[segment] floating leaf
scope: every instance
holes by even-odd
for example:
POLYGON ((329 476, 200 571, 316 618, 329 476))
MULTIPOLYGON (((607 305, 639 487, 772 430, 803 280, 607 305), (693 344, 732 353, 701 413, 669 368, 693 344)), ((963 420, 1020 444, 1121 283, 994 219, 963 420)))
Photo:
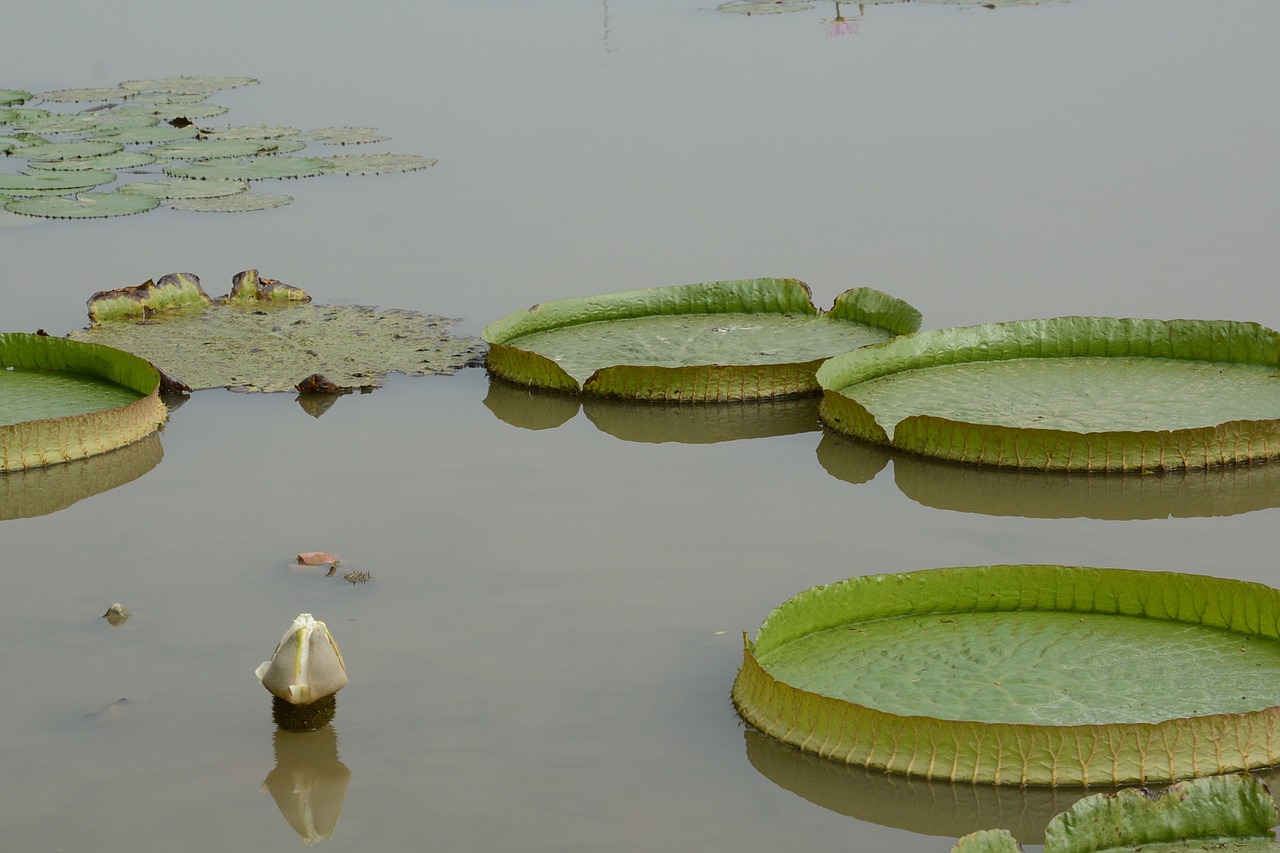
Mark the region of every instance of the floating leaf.
POLYGON ((29 153, 23 153, 27 159, 35 161, 56 161, 77 159, 81 160, 122 151, 123 145, 114 142, 98 141, 78 141, 80 142, 59 143, 44 145, 30 149, 29 153))
POLYGON ((765 278, 628 291, 542 303, 486 326, 482 337, 491 344, 486 363, 492 374, 515 383, 588 394, 654 401, 703 402, 794 396, 818 393, 814 371, 827 357, 919 328, 920 313, 894 297, 865 287, 842 293, 829 312, 820 312, 810 302, 808 286, 798 280, 765 278))
POLYGON ((132 615, 132 610, 117 602, 112 604, 103 615, 102 618, 106 619, 111 626, 117 627, 125 623, 132 615))
POLYGON ((828 426, 861 439, 952 461, 1047 470, 1156 470, 1206 467, 1280 457, 1280 383, 1275 381, 1280 335, 1255 323, 1067 317, 930 331, 831 359, 817 375, 825 391, 821 417, 828 426))
POLYGON ((302 552, 297 555, 297 564, 307 566, 340 565, 340 559, 334 554, 328 552, 314 551, 312 552, 302 552))
POLYGON ((96 133, 95 139, 131 144, 152 145, 187 139, 194 139, 199 131, 194 126, 176 127, 166 124, 158 124, 150 126, 122 128, 106 132, 96 133))
POLYGON ((159 204, 159 200, 142 195, 113 192, 101 193, 85 192, 70 198, 62 196, 45 196, 12 201, 6 205, 6 209, 19 214, 49 218, 95 218, 135 214, 151 210, 159 204))
POLYGON ((34 196, 50 193, 58 194, 87 189, 114 181, 117 177, 110 172, 90 170, 86 171, 45 171, 17 175, 0 174, 0 191, 11 196, 34 196))
POLYGON ((25 129, 25 124, 30 121, 43 119, 52 115, 48 110, 29 108, 9 108, 0 110, 0 123, 6 124, 25 129))
POLYGON ((201 180, 214 178, 219 179, 252 180, 307 177, 323 174, 328 162, 320 159, 273 155, 235 160, 222 160, 167 166, 163 171, 170 176, 201 180))
POLYGON ((813 8, 813 2, 783 2, 783 0, 734 0, 717 7, 716 11, 748 15, 776 14, 809 10, 813 8))
POLYGON ((150 153, 161 159, 200 161, 227 158, 241 158, 263 153, 263 143, 259 141, 245 140, 226 140, 192 139, 158 145, 150 149, 150 153))
POLYGON ((1252 583, 1186 574, 1038 565, 953 568, 861 577, 807 590, 769 613, 754 642, 747 642, 732 697, 744 719, 763 733, 825 757, 899 773, 968 782, 1025 785, 1108 785, 1173 780, 1273 765, 1280 761, 1280 742, 1273 736, 1280 709, 1280 591, 1252 583))
POLYGON ((998 829, 994 830, 981 830, 962 837, 953 847, 951 853, 1022 853, 1022 848, 1008 830, 998 829))
POLYGON ((165 78, 132 80, 121 82, 121 88, 135 92, 160 92, 174 94, 200 94, 207 95, 215 92, 257 83, 258 79, 247 77, 223 76, 174 76, 165 78))
POLYGON ((204 129, 200 131, 202 138, 233 140, 255 140, 285 138, 299 135, 300 131, 296 128, 279 126, 257 125, 255 126, 235 126, 219 129, 204 129))
POLYGON ((379 135, 376 128, 368 127, 326 127, 313 130, 308 134, 311 139, 326 144, 349 145, 373 143, 387 141, 390 137, 379 135))
POLYGON ((363 155, 341 155, 325 158, 328 164, 325 170, 333 173, 352 174, 374 174, 390 172, 406 172, 424 169, 437 164, 437 160, 416 155, 388 154, 365 154, 363 155))
POLYGON ((130 90, 120 87, 97 87, 95 88, 76 88, 56 90, 40 93, 39 97, 45 101, 56 102, 80 102, 121 100, 129 97, 135 93, 130 90))
POLYGON ((286 206, 293 201, 293 196, 251 193, 243 193, 213 197, 176 199, 166 202, 166 206, 176 210, 223 213, 247 212, 271 209, 286 206))
POLYGON ((169 180, 154 182, 136 182, 123 185, 119 188, 119 192, 141 194, 160 199, 211 198, 244 192, 248 186, 248 182, 240 180, 218 179, 198 180, 182 178, 174 178, 169 180))
POLYGON ((449 374, 473 361, 482 349, 479 340, 449 336, 447 329, 456 321, 405 311, 380 311, 366 306, 323 306, 308 304, 275 307, 262 302, 255 309, 218 303, 197 314, 160 315, 144 326, 126 322, 103 323, 73 334, 72 339, 109 344, 138 354, 184 380, 193 389, 225 386, 248 391, 290 391, 303 378, 319 371, 344 387, 378 386, 389 371, 413 375, 449 374))
POLYGON ((239 305, 256 305, 260 303, 303 303, 311 301, 311 296, 301 288, 292 286, 271 278, 261 277, 257 269, 249 269, 233 275, 233 287, 229 294, 224 298, 226 302, 239 305))
POLYGON ((44 335, 0 334, 0 383, 7 388, 0 396, 0 471, 24 470, 99 454, 135 442, 154 432, 165 419, 166 410, 158 395, 160 376, 148 362, 121 351, 44 335))
POLYGON ((23 103, 33 97, 32 93, 21 90, 9 89, 0 89, 0 106, 6 106, 23 103))
POLYGON ((149 280, 141 284, 97 292, 87 300, 88 314, 92 321, 139 319, 152 316, 159 311, 178 308, 203 307, 212 301, 204 291, 197 275, 190 273, 170 273, 161 277, 158 282, 149 280))
POLYGON ((155 158, 144 152, 123 150, 110 154, 82 159, 44 162, 34 160, 28 165, 33 169, 66 170, 105 170, 130 169, 153 163, 155 158))
POLYGON ((109 111, 98 111, 93 113, 53 114, 24 121, 21 125, 29 131, 37 133, 92 133, 107 134, 124 131, 130 128, 146 127, 154 125, 158 122, 158 118, 153 116, 128 116, 109 111))

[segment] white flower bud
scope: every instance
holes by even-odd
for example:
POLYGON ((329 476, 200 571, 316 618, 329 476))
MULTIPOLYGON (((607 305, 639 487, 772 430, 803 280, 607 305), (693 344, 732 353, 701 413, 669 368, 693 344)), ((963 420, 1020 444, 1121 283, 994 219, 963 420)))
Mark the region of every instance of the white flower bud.
POLYGON ((306 705, 333 694, 347 684, 348 680, 342 656, 325 623, 314 619, 309 612, 299 615, 282 638, 271 659, 261 664, 256 671, 257 677, 272 694, 291 704, 306 705))

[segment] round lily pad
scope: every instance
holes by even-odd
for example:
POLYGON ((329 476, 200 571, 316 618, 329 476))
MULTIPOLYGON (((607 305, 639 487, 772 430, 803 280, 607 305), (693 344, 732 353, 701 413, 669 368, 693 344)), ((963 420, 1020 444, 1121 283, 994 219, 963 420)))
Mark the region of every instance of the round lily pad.
POLYGON ((53 102, 79 102, 120 100, 130 97, 134 92, 121 87, 91 87, 89 88, 72 88, 43 92, 38 96, 43 100, 53 102))
POLYGON ((257 125, 253 126, 235 126, 219 129, 205 129, 200 132, 202 137, 213 139, 236 140, 255 140, 285 138, 299 135, 300 131, 295 128, 282 126, 257 125))
POLYGON ((252 180, 306 177, 322 174, 327 164, 323 159, 273 155, 233 160, 215 160, 168 166, 163 169, 166 174, 175 177, 203 180, 211 179, 252 180))
POLYGON ((311 139, 326 144, 348 145, 373 143, 387 141, 390 137, 380 135, 375 127, 326 127, 312 130, 309 135, 311 139))
POLYGON ((1280 457, 1280 381, 1276 378, 1280 334, 1253 323, 1182 320, 1173 321, 1069 317, 931 331, 831 359, 817 374, 824 393, 821 418, 831 428, 862 439, 914 453, 961 462, 1045 470, 1138 471, 1207 467, 1280 457))
POLYGON ((150 182, 135 182, 123 185, 118 190, 123 193, 135 193, 161 199, 211 198, 244 192, 248 186, 248 182, 240 180, 218 179, 199 180, 182 178, 174 178, 169 180, 150 182))
POLYGON ((24 121, 23 126, 26 130, 36 133, 93 133, 108 134, 132 128, 151 126, 158 123, 158 117, 151 116, 122 115, 114 111, 97 111, 92 113, 52 114, 24 121))
POLYGON ((162 159, 200 161, 227 158, 241 158, 259 154, 262 150, 262 143, 258 141, 244 140, 231 140, 191 139, 162 144, 149 149, 152 154, 162 159))
POLYGON ((0 106, 6 106, 23 103, 33 97, 32 93, 23 90, 7 89, 0 89, 0 106))
POLYGON ((808 10, 814 7, 812 2, 783 2, 783 0, 733 0, 716 7, 717 11, 747 15, 754 15, 775 14, 808 10))
POLYGON ((241 76, 173 76, 164 78, 128 80, 120 84, 121 88, 135 92, 159 92, 175 94, 197 94, 206 95, 219 91, 257 83, 258 79, 241 76))
POLYGON ((488 325, 482 336, 491 345, 486 362, 491 374, 515 383, 593 395, 655 401, 705 402, 794 396, 817 393, 814 371, 827 357, 919 328, 920 314, 901 300, 864 287, 842 293, 830 311, 821 312, 813 306, 807 285, 797 280, 765 278, 629 291, 543 303, 488 325))
POLYGON ((62 170, 105 170, 128 169, 150 164, 156 159, 144 152, 124 150, 113 153, 81 159, 67 159, 48 161, 48 162, 32 160, 28 165, 33 169, 62 170))
POLYGON ((764 734, 821 756, 893 772, 968 782, 1028 785, 1087 785, 1166 781, 1270 766, 1280 762, 1280 677, 1280 591, 1252 583, 1186 574, 1042 565, 995 565, 858 577, 805 591, 769 613, 753 643, 745 638, 744 662, 733 689, 733 701, 744 719, 764 734))
POLYGON ((362 155, 339 155, 327 158, 329 165, 326 170, 333 173, 350 174, 375 174, 393 172, 406 172, 420 170, 436 165, 438 160, 417 155, 383 154, 364 154, 362 155))
POLYGON ((174 209, 201 212, 246 212, 272 209, 287 205, 293 201, 293 197, 288 195, 250 193, 246 192, 203 198, 192 197, 167 201, 166 206, 174 209))
POLYGON ((24 196, 35 196, 52 193, 59 194, 84 190, 114 181, 116 176, 110 172, 93 170, 55 171, 47 170, 36 173, 16 174, 0 174, 0 191, 13 197, 24 196))
POLYGON ((135 442, 154 432, 165 419, 166 410, 158 395, 160 375, 146 360, 112 348, 46 336, 10 333, 0 335, 0 446, 0 471, 24 470, 99 454, 135 442))
POLYGON ((175 127, 168 124, 155 124, 157 125, 113 129, 109 132, 100 132, 95 135, 95 139, 131 144, 150 145, 195 138, 199 131, 194 125, 183 127, 175 127))
POLYGON ((75 142, 49 144, 36 147, 23 155, 32 161, 57 161, 89 158, 119 152, 124 147, 120 143, 101 141, 79 141, 75 142))
POLYGON ((145 195, 114 192, 103 193, 85 192, 72 197, 58 196, 44 196, 11 201, 6 205, 6 209, 24 215, 51 218, 96 218, 135 214, 150 210, 158 206, 160 200, 145 195))

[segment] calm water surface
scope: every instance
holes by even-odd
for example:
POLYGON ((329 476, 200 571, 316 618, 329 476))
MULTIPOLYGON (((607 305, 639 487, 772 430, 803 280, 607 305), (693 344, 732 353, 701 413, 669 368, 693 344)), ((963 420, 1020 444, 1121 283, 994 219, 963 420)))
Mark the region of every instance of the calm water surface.
MULTIPOLYGON (((1267 473, 1097 480, 979 476, 886 455, 820 433, 810 408, 643 412, 496 389, 475 368, 451 377, 397 380, 312 418, 288 395, 193 394, 131 474, 91 469, 92 495, 55 512, 0 521, 2 847, 17 850, 294 850, 301 844, 289 792, 307 787, 342 810, 326 848, 352 850, 947 851, 955 835, 986 825, 1013 825, 1030 841, 1072 794, 954 788, 828 767, 746 733, 727 700, 742 644, 772 607, 808 586, 858 574, 1009 560, 1181 570, 1280 584, 1275 558, 1280 483, 1267 473), (268 700, 252 673, 299 611, 328 621, 350 665, 331 741, 274 740, 268 700), (374 578, 360 587, 288 566, 298 550, 329 549, 374 578), (98 617, 116 600, 137 614, 118 629, 98 617)), ((265 187, 297 198, 283 210, 224 216, 164 211, 120 219, 0 228, 0 330, 63 333, 82 326, 90 292, 191 270, 218 293, 245 267, 305 288, 321 302, 357 302, 461 317, 465 333, 536 301, 634 287, 778 274, 806 279, 823 307, 848 286, 875 285, 921 308, 926 328, 1063 314, 1245 319, 1280 327, 1280 155, 1279 6, 1270 0, 1081 0, 997 11, 920 3, 866 6, 858 32, 832 39, 820 24, 834 8, 748 19, 689 2, 438 0, 357 12, 347 4, 222 4, 197 18, 165 3, 137 2, 105 21, 91 4, 25 5, 5 12, 0 86, 37 91, 188 73, 258 76, 261 85, 215 95, 238 124, 375 125, 394 139, 382 149, 440 158, 427 172, 362 178, 318 178, 265 187)), ((53 477, 5 480, 9 508, 38 494, 63 488, 53 477)))

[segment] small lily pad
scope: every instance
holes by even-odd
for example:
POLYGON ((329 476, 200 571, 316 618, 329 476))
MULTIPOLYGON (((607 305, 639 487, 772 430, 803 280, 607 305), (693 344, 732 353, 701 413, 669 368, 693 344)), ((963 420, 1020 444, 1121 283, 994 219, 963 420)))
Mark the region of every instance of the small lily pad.
POLYGON ((362 155, 340 155, 326 158, 328 165, 326 171, 334 173, 367 175, 391 172, 406 172, 424 169, 437 164, 438 160, 417 155, 389 154, 366 154, 362 155))
POLYGON ((109 172, 92 170, 86 171, 46 171, 35 173, 13 174, 0 174, 0 191, 13 197, 24 196, 36 196, 49 193, 60 194, 88 189, 115 181, 116 176, 109 172))
POLYGON ((250 193, 242 193, 203 198, 192 197, 167 201, 166 206, 176 210, 183 210, 199 212, 217 212, 228 213, 266 210, 285 206, 293 202, 293 197, 288 195, 250 193))
POLYGON ((149 149, 150 153, 161 159, 199 161, 227 158, 241 158, 261 154, 263 146, 261 142, 249 140, 191 139, 162 144, 149 149))
POLYGON ((38 97, 46 101, 55 102, 80 102, 120 100, 128 98, 134 93, 127 89, 120 87, 94 87, 92 88, 73 88, 57 90, 40 93, 38 97))
POLYGON ((203 129, 199 132, 202 138, 231 140, 255 140, 285 138, 300 135, 300 130, 291 127, 262 125, 254 126, 234 126, 218 129, 203 129))
POLYGON ((81 159, 65 159, 46 162, 33 160, 29 165, 32 169, 59 170, 106 170, 129 169, 154 163, 154 158, 149 154, 139 151, 122 150, 115 153, 81 159))
POLYGON ((776 14, 809 10, 813 8, 813 2, 783 2, 783 0, 734 0, 716 7, 716 11, 747 15, 755 15, 776 14))
POLYGON ((141 195, 116 192, 99 193, 85 192, 72 197, 58 196, 47 196, 10 201, 5 208, 21 215, 64 219, 96 218, 135 214, 150 210, 159 205, 159 200, 141 195))
POLYGON ((132 128, 153 126, 158 122, 158 118, 153 116, 131 116, 121 115, 113 111, 99 111, 90 113, 53 114, 24 121, 22 126, 29 131, 36 133, 93 133, 108 134, 132 128))
POLYGON ((118 190, 123 193, 135 193, 165 199, 211 198, 244 192, 248 187, 248 182, 240 180, 218 179, 199 180, 183 178, 175 178, 167 180, 152 182, 136 182, 123 185, 118 190))
POLYGON ((326 144, 347 145, 366 144, 387 141, 390 137, 379 135, 377 129, 372 127, 326 127, 313 130, 308 134, 311 139, 326 144))
POLYGON ((135 92, 159 92, 175 94, 202 94, 207 95, 215 92, 257 83, 257 78, 238 76, 173 76, 164 78, 132 80, 121 82, 121 88, 135 92))
POLYGON ((95 139, 131 144, 148 145, 160 144, 178 140, 193 139, 197 136, 198 130, 195 126, 177 127, 166 124, 158 124, 151 126, 122 128, 96 134, 95 139))
POLYGON ((308 177, 321 174, 326 170, 327 162, 321 159, 296 157, 280 155, 273 155, 233 160, 220 160, 168 166, 164 168, 165 174, 175 177, 203 180, 210 179, 255 180, 308 177))
POLYGON ((111 154, 121 151, 123 147, 120 143, 101 141, 78 141, 80 142, 57 143, 40 146, 32 149, 24 155, 30 160, 37 161, 83 160, 88 158, 111 154))
POLYGON ((33 97, 32 93, 23 90, 7 89, 0 89, 0 106, 6 106, 23 103, 33 97))

